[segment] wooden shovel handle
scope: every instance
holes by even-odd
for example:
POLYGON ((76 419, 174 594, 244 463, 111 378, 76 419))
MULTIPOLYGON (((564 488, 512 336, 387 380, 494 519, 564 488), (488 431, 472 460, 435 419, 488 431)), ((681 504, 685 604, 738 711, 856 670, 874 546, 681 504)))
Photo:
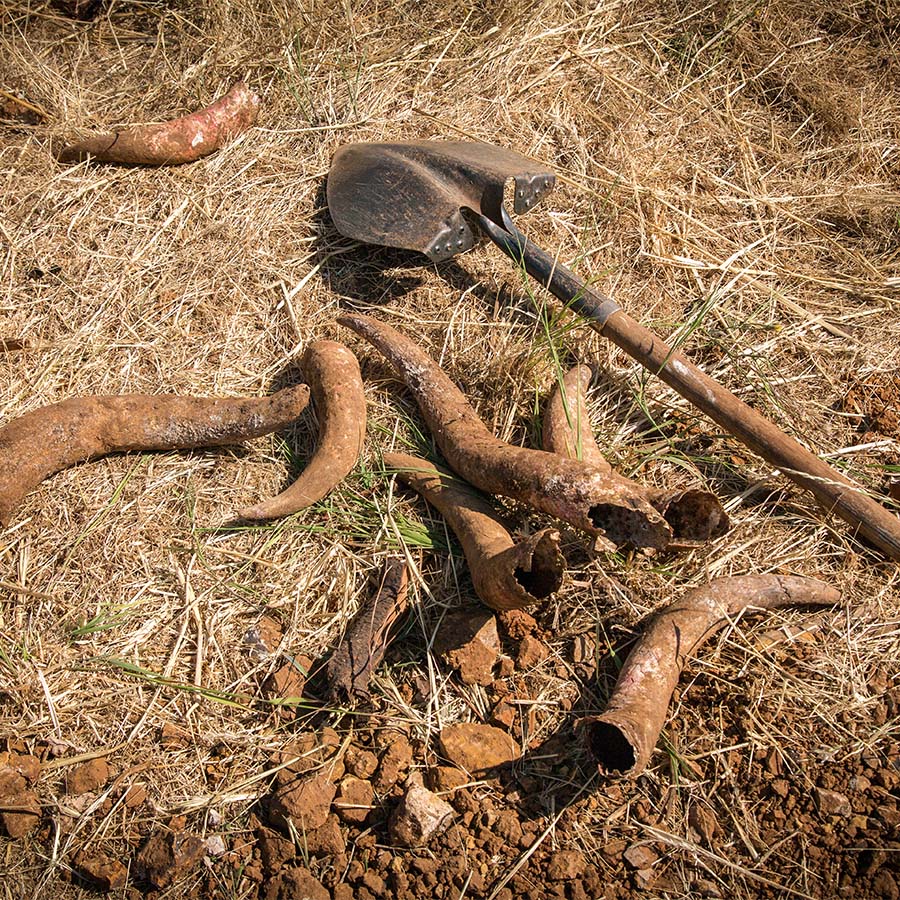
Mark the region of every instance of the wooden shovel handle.
POLYGON ((480 215, 479 224, 491 240, 553 294, 592 323, 593 327, 693 404, 731 434, 797 484, 813 493, 825 510, 842 518, 892 560, 900 561, 900 520, 868 495, 863 488, 834 469, 702 371, 658 336, 635 321, 612 300, 589 287, 571 271, 520 233, 506 216, 505 229, 480 215))

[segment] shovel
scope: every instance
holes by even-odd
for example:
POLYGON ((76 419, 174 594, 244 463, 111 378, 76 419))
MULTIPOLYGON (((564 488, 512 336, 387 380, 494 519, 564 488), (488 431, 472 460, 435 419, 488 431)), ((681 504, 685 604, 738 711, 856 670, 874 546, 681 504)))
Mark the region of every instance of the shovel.
POLYGON ((335 154, 328 177, 327 202, 335 227, 345 236, 363 242, 419 251, 438 263, 472 247, 476 241, 473 225, 567 306, 586 318, 592 326, 791 480, 813 493, 825 510, 842 518, 892 560, 900 560, 900 520, 869 496, 862 487, 849 480, 692 364, 688 359, 624 312, 616 302, 590 287, 516 228, 504 205, 504 188, 512 180, 515 213, 527 212, 555 186, 554 174, 523 156, 503 148, 472 142, 421 141, 404 143, 359 143, 342 146, 335 154))

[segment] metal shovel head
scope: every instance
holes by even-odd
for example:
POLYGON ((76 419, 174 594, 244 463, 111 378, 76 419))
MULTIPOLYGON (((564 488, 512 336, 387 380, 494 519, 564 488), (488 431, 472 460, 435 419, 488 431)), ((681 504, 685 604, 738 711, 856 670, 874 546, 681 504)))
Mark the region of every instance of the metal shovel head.
POLYGON ((514 178, 514 211, 521 214, 534 206, 555 184, 555 175, 516 152, 486 144, 471 142, 420 141, 401 143, 359 143, 344 145, 334 155, 327 183, 327 201, 332 220, 341 234, 362 242, 420 251, 437 263, 474 246, 475 237, 460 209, 469 208, 500 224, 505 183, 514 178))

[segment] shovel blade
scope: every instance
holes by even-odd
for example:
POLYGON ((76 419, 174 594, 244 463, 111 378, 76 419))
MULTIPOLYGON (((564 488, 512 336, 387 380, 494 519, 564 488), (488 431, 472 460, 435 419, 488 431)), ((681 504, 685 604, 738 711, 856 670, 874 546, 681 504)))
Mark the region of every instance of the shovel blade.
POLYGON ((514 210, 521 214, 534 206, 555 184, 555 175, 520 154, 488 144, 469 142, 418 141, 402 143, 356 143, 342 146, 334 156, 327 183, 327 202, 332 219, 340 234, 362 242, 419 251, 437 263, 472 247, 477 239, 460 210, 468 208, 499 223, 506 182, 514 178, 514 210))

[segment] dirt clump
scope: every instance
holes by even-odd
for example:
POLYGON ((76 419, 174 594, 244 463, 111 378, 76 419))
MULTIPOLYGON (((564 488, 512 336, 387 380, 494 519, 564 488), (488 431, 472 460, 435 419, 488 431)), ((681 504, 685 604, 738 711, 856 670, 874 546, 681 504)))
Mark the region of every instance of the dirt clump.
POLYGON ((302 867, 295 867, 285 871, 266 883, 262 895, 263 900, 309 900, 331 900, 331 896, 326 888, 312 874, 309 869, 302 867))
POLYGON ((127 880, 128 870, 121 862, 94 848, 85 848, 77 853, 73 859, 72 864, 77 874, 94 886, 105 891, 119 890, 125 887, 127 880))
POLYGON ((362 824, 366 820, 370 813, 374 797, 374 790, 370 782, 352 775, 347 775, 341 781, 334 802, 334 806, 340 818, 346 823, 362 824))
POLYGON ((92 791, 96 791, 108 781, 110 773, 108 764, 104 758, 97 758, 78 765, 67 774, 66 781, 66 791, 71 796, 78 796, 92 791))
POLYGON ((276 787, 265 800, 265 808, 270 825, 288 833, 292 822, 294 827, 307 831, 312 831, 324 825, 328 817, 331 804, 336 792, 336 787, 330 779, 323 775, 304 777, 288 770, 283 770, 276 775, 276 787))
POLYGON ((496 619, 492 612, 481 607, 472 607, 451 613, 445 617, 440 626, 434 644, 435 651, 449 667, 456 670, 464 684, 489 685, 493 680, 493 671, 501 651, 496 619))
POLYGON ((881 435, 896 437, 900 436, 900 374, 893 372, 882 372, 860 377, 851 383, 842 400, 842 410, 853 415, 859 419, 858 430, 864 433, 874 432, 881 435))
POLYGON ((28 787, 28 780, 13 767, 8 765, 0 768, 0 821, 6 834, 12 838, 23 838, 37 827, 40 821, 41 809, 37 794, 28 787))
POLYGON ((439 735, 439 742, 443 755, 457 766, 471 773, 481 772, 509 763, 520 757, 521 751, 517 743, 507 732, 492 726, 475 723, 458 723, 444 728, 439 735))
POLYGON ((205 855, 206 849, 204 841, 195 834, 182 831, 160 830, 152 833, 140 850, 136 858, 135 867, 138 878, 158 889, 164 889, 184 878, 197 866, 205 855))

